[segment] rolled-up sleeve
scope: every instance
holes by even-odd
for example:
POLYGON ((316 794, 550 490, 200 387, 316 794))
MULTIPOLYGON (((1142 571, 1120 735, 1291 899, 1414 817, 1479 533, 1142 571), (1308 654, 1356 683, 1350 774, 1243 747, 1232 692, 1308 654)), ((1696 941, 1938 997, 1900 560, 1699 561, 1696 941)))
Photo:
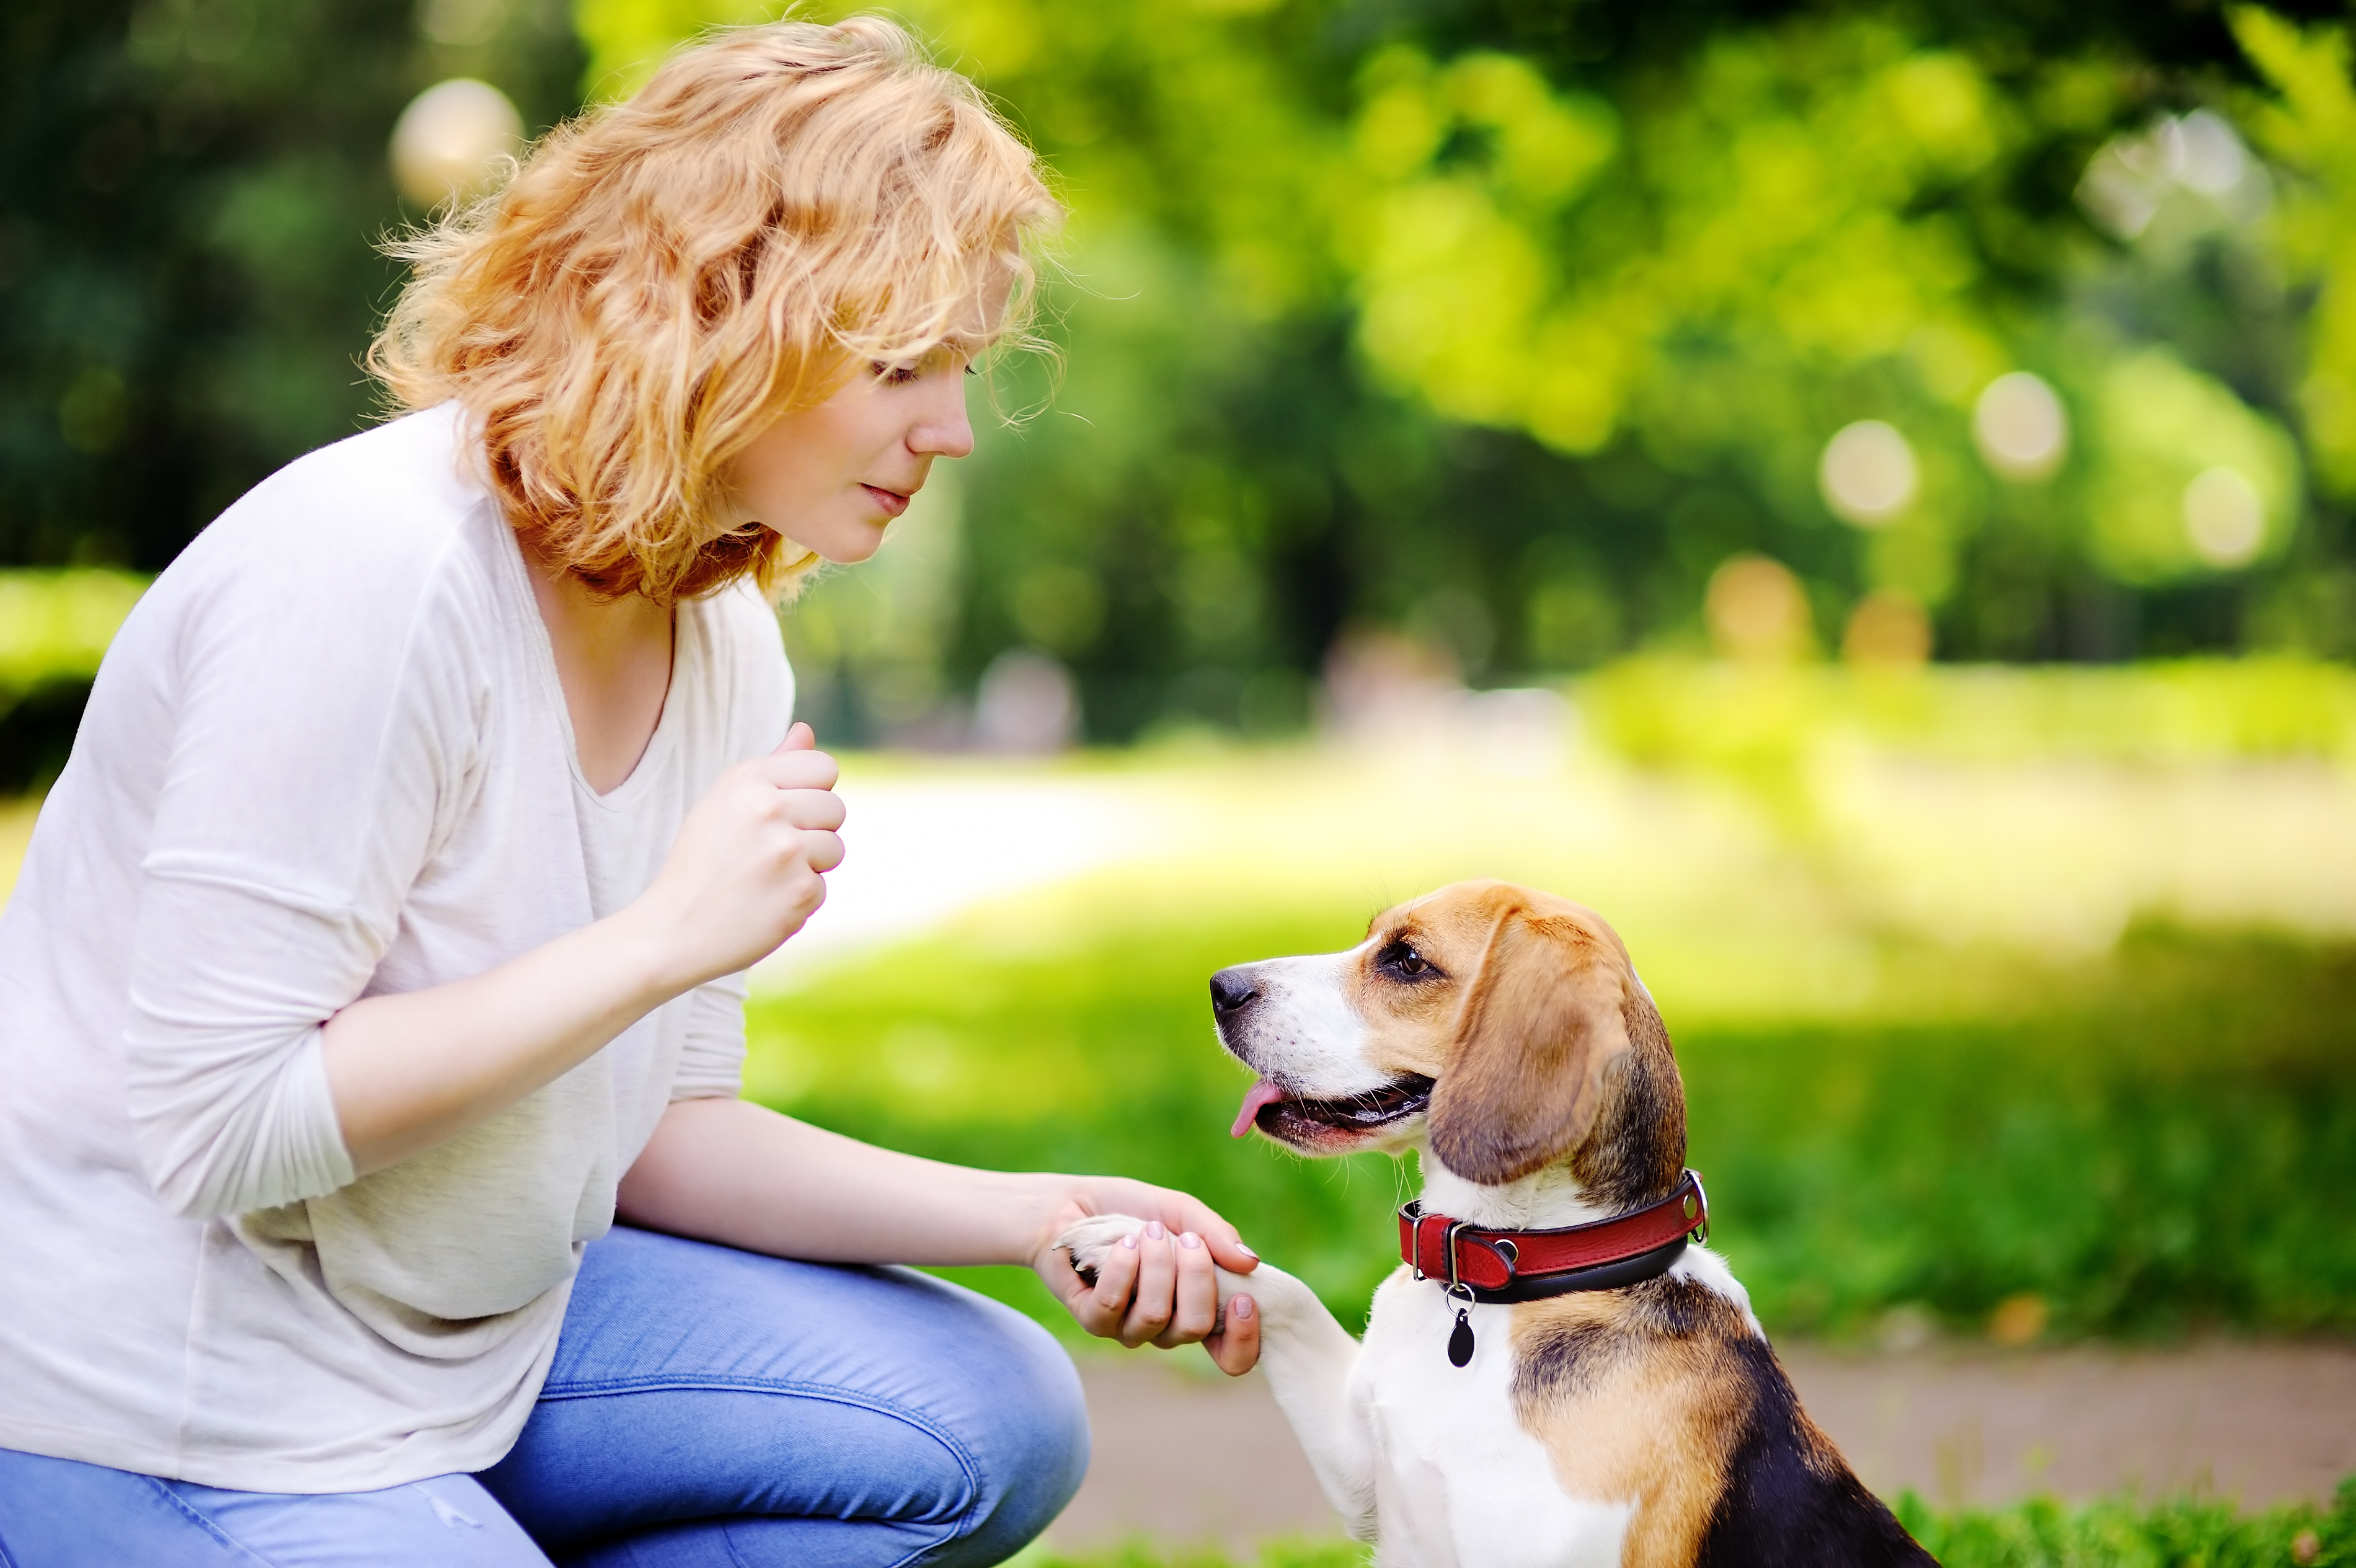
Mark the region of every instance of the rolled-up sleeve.
MULTIPOLYGON (((731 703, 729 755, 732 760, 766 756, 781 745, 791 725, 797 691, 775 609, 748 584, 729 591, 721 600, 730 672, 731 703)), ((744 1007, 748 992, 746 974, 739 972, 707 983, 691 994, 687 1034, 672 1085, 671 1099, 734 1098, 741 1094, 746 1047, 744 1007)))
POLYGON ((670 1099, 735 1098, 741 1093, 745 1047, 744 1005, 747 991, 745 976, 740 972, 699 985, 691 998, 686 1036, 672 1086, 670 1099))
POLYGON ((327 1018, 362 995, 398 929, 402 901, 431 851, 439 810, 464 766, 450 715, 467 707, 455 649, 430 647, 420 609, 431 581, 346 569, 322 591, 323 575, 291 563, 224 582, 181 626, 169 758, 140 878, 130 966, 126 1102, 143 1166, 163 1203, 181 1215, 232 1215, 334 1191, 355 1176, 327 1082, 321 1036, 327 1018))

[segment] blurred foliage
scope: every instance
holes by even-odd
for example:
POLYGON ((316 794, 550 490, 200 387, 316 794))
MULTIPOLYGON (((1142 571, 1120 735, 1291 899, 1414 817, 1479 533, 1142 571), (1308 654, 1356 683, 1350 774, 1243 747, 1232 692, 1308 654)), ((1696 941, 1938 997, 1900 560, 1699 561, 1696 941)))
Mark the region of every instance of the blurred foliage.
MULTIPOLYGON (((1483 684, 1595 662, 1633 648, 1702 648, 1701 584, 1730 554, 1763 551, 1801 573, 1825 644, 1867 591, 1898 590, 1933 611, 1942 656, 2020 660, 2266 647, 2339 654, 2356 645, 2356 594, 2328 449, 2312 494, 2298 439, 2329 399, 2333 293, 2309 324, 2310 279, 2336 255, 2332 176, 2353 101, 2337 34, 2264 12, 2083 7, 1692 7, 1644 16, 1598 6, 1380 6, 1346 0, 1219 5, 985 0, 913 11, 1003 102, 1062 174, 1076 210, 1066 285, 1051 292, 1068 352, 1062 381, 1021 364, 1002 369, 1001 398, 1041 416, 988 438, 969 478, 953 613, 858 650, 819 626, 851 584, 822 586, 796 640, 824 717, 868 734, 904 728, 919 693, 954 693, 1000 649, 1030 643, 1078 667, 1092 733, 1115 739, 1171 721, 1262 731, 1298 723, 1323 653, 1352 626, 1404 628, 1483 684), (1918 500, 1879 529, 1837 523, 1818 492, 1817 457, 1835 429, 1869 416, 1899 427, 1922 470, 1918 500), (1996 375, 2027 368, 2060 390, 2073 439, 2057 474, 2008 480, 1975 452, 1973 403, 1996 375), (2219 467, 2245 478, 2264 516, 2248 557, 2221 566, 2194 546, 2183 516, 2188 484, 2219 467), (2278 171, 2254 161, 2218 114, 2254 125, 2278 171)), ((622 87, 695 22, 755 16, 742 0, 582 0, 575 11, 597 82, 622 87)))
POLYGON ((2318 289, 2299 397, 2319 475, 2339 495, 2356 492, 2356 252, 2348 242, 2356 227, 2356 92, 2351 87, 2349 46, 2344 27, 2324 27, 2304 33, 2263 8, 2241 5, 2230 13, 2236 37, 2272 91, 2250 105, 2246 117, 2259 145, 2288 174, 2278 227, 2281 260, 2294 276, 2318 289))
MULTIPOLYGON (((2287 1563, 2305 1568, 2341 1568, 2356 1561, 2356 1478, 2343 1484, 2329 1509, 2293 1505, 2244 1514, 2229 1503, 2188 1499, 2148 1502, 2119 1498, 2072 1508, 2041 1498, 2003 1509, 1946 1511, 1907 1492, 1894 1505, 1902 1522, 1945 1568, 2274 1568, 2287 1563)), ((1066 1552, 1043 1545, 1015 1558, 1016 1568, 1243 1568, 1224 1552, 1139 1541, 1106 1551, 1066 1552)), ((1250 1568, 1360 1568, 1372 1560, 1372 1550, 1344 1541, 1287 1539, 1263 1544, 1250 1568)))
MULTIPOLYGON (((1873 590, 1925 607, 1944 659, 2090 659, 2265 648, 2336 658, 2356 650, 2356 577, 2345 518, 2356 483, 2356 102, 2342 31, 2308 0, 2268 9, 2048 4, 1525 5, 1507 0, 921 0, 908 14, 996 95, 1055 167, 1076 213, 1049 311, 1063 365, 1001 364, 993 396, 1017 422, 988 432, 960 489, 875 568, 823 583, 788 625, 815 715, 843 738, 947 736, 983 667, 1009 647, 1044 649, 1076 669, 1091 736, 1117 741, 1174 724, 1280 733, 1307 720, 1328 652, 1353 629, 1397 629, 1480 685, 1706 644, 1702 585, 1730 555, 1758 552, 1797 572, 1820 649, 1873 590), (1819 492, 1818 460, 1834 431, 1869 417, 1902 434, 1920 473, 1914 501, 1878 527, 1838 522, 1819 492), (2055 472, 2007 478, 1975 446, 1973 407, 1993 376, 2034 371, 2059 392, 2072 438, 2055 472), (2251 543, 2203 556, 2183 520, 2189 484, 2222 467, 2259 520, 2251 543)), ((161 567, 200 523, 270 467, 365 419, 372 399, 355 361, 396 278, 372 244, 408 220, 383 166, 392 119, 420 88, 462 73, 496 82, 540 129, 592 95, 623 93, 697 27, 769 16, 771 0, 25 0, 0 25, 10 91, 0 139, 0 563, 161 567)))
MULTIPOLYGON (((0 570, 0 793, 45 786, 64 766, 89 689, 109 644, 145 587, 146 578, 103 567, 59 570, 0 570)), ((11 823, 0 819, 0 856, 5 856, 11 839, 11 823)))
POLYGON ((11 0, 0 28, 0 563, 163 567, 207 521, 274 467, 358 427, 377 402, 357 362, 398 274, 373 248, 384 231, 423 215, 402 210, 386 169, 387 138, 396 114, 416 91, 449 74, 495 75, 540 127, 573 111, 579 59, 560 0, 11 0))
POLYGON ((94 676, 110 642, 147 584, 133 574, 100 569, 58 571, 0 571, 0 694, 21 693, 49 682, 87 681, 94 676))
POLYGON ((1990 762, 2074 757, 2149 762, 2266 757, 2356 757, 2356 673, 2342 666, 2285 659, 2153 662, 2128 669, 1979 670, 1931 678, 1919 671, 1750 665, 1653 659, 1625 660, 1592 673, 1576 685, 1580 712, 1594 736, 1617 756, 1648 767, 1742 767, 1765 761, 1796 762, 1831 742, 1851 738, 1912 755, 1990 762))
MULTIPOLYGON (((1691 1162, 1711 1178, 1715 1234, 1772 1330, 1869 1337, 1894 1313, 1978 1335, 2005 1301, 2032 1294, 2051 1335, 2165 1336, 2217 1324, 2285 1333, 2356 1330, 2356 1243, 2329 1198, 2356 1175, 2356 952, 2339 947, 2144 931, 2113 955, 2071 966, 1990 960, 1954 994, 1855 1017, 1769 1025, 1668 1019, 1688 1089, 1691 1162)), ((1397 1262, 1390 1208, 1408 1194, 1409 1174, 1381 1156, 1308 1163, 1257 1137, 1236 1144, 1222 1136, 1248 1079, 1214 1041, 1201 977, 1231 961, 1345 946, 1357 931, 1331 918, 1240 915, 1217 925, 1151 919, 1049 952, 975 935, 929 939, 851 964, 799 993, 755 999, 747 1093, 796 1114, 886 1145, 995 1168, 1108 1170, 1186 1188, 1227 1214, 1263 1253, 1310 1282, 1350 1324, 1397 1262)), ((973 1282, 1060 1324, 1061 1316, 1026 1273, 972 1270, 973 1282)), ((1931 961, 1949 977, 1971 967, 1949 953, 1931 961)))

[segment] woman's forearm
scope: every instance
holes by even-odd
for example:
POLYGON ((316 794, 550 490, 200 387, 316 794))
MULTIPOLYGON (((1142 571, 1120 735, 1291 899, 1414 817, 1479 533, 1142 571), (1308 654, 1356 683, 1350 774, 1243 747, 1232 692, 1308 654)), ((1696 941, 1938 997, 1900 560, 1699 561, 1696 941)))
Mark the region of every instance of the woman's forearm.
POLYGON ((339 1011, 326 1026, 322 1046, 328 1083, 348 1152, 357 1175, 385 1167, 487 1119, 580 1063, 645 1015, 688 987, 654 960, 655 948, 626 910, 544 945, 482 975, 423 990, 369 997, 339 1011))
POLYGON ((618 1217, 626 1222, 773 1255, 830 1262, 1029 1265, 1087 1331, 1133 1345, 1205 1342, 1217 1362, 1232 1374, 1247 1370, 1258 1356, 1258 1322, 1247 1303, 1226 1328, 1219 1327, 1215 1265, 1248 1274, 1258 1261, 1226 1221, 1194 1197, 1123 1178, 980 1171, 876 1149, 744 1101, 707 1099, 673 1103, 620 1186, 618 1217), (1091 1283, 1076 1275, 1055 1242, 1072 1224, 1095 1214, 1124 1214, 1148 1222, 1091 1283))
POLYGON ((619 1211, 625 1221, 769 1254, 837 1262, 897 1262, 929 1265, 1029 1263, 1048 1237, 1044 1234, 1066 1178, 970 1169, 876 1148, 741 1101, 697 1100, 672 1104, 621 1186, 619 1211))

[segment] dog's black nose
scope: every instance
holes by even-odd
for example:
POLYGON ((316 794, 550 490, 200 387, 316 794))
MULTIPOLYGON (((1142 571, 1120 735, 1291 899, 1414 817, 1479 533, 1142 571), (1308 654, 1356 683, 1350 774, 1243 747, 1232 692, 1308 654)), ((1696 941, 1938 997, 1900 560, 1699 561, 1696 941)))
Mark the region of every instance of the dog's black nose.
POLYGON ((1258 998, 1258 993, 1247 971, 1241 968, 1230 968, 1215 972, 1209 981, 1215 1015, 1224 1017, 1236 1014, 1258 998))

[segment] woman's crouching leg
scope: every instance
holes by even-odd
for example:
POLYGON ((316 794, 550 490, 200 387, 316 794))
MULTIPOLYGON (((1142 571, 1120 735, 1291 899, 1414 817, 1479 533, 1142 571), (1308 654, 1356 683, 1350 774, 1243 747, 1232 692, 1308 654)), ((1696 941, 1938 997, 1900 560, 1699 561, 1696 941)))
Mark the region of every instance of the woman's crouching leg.
POLYGON ((606 1565, 840 1565, 843 1568, 983 1568, 1012 1554, 1046 1527, 1074 1493, 1087 1466, 1087 1427, 1076 1373, 1051 1337, 1019 1314, 964 1290, 909 1271, 842 1268, 780 1261, 651 1233, 621 1230, 589 1248, 546 1391, 514 1452, 481 1479, 560 1563, 606 1565))

